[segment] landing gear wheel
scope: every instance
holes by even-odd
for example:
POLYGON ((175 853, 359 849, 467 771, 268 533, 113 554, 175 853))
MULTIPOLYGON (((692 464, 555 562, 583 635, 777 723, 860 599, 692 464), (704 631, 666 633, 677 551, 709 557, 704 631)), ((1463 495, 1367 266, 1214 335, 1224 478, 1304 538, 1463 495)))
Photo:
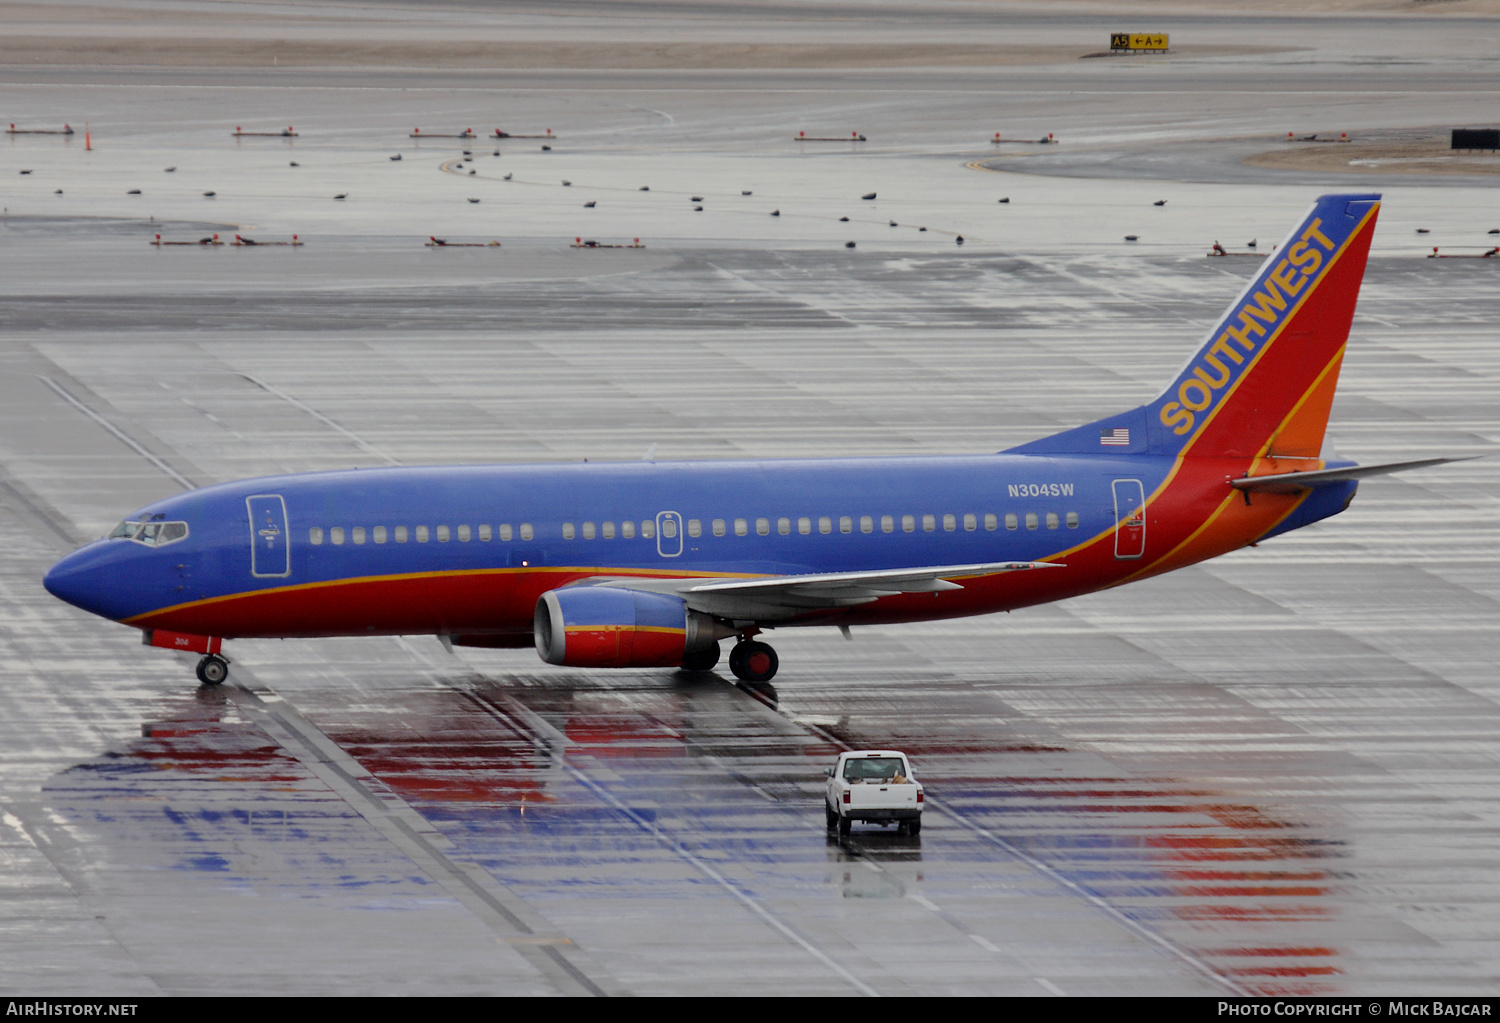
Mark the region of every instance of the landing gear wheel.
POLYGON ((837 824, 837 830, 839 835, 844 836, 850 835, 852 827, 852 819, 847 817, 839 817, 837 824))
POLYGON ((835 829, 839 822, 839 814, 825 803, 825 809, 826 825, 829 830, 835 829))
POLYGON ((776 675, 779 665, 779 660, 773 648, 766 644, 756 641, 742 641, 732 648, 729 658, 729 665, 733 674, 742 681, 754 683, 767 682, 776 675))
POLYGON ((215 654, 209 654, 200 659, 197 665, 196 674, 202 684, 209 686, 216 686, 220 684, 227 678, 228 670, 228 662, 222 657, 215 654))
POLYGON ((714 643, 706 649, 685 656, 680 667, 685 671, 700 672, 707 672, 714 668, 719 661, 721 651, 718 643, 714 643))

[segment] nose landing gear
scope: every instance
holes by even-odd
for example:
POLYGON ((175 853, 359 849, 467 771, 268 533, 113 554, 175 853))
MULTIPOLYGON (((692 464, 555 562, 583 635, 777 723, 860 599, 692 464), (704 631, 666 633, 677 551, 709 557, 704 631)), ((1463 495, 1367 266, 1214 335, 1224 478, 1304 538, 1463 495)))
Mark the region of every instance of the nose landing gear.
POLYGON ((222 683, 227 678, 228 670, 228 661, 223 657, 217 654, 208 654, 200 659, 196 668, 197 678, 206 686, 216 686, 222 683))
POLYGON ((779 659, 771 646, 762 642, 746 639, 736 644, 731 650, 729 657, 729 665, 733 674, 742 681, 753 683, 766 683, 776 675, 779 665, 779 659))

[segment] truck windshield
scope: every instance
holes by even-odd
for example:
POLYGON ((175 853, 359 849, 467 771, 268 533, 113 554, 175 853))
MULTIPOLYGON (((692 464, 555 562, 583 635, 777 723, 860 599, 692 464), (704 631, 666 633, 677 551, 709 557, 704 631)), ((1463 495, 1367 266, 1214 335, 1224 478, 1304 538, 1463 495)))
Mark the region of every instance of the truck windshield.
POLYGON ((902 759, 897 757, 861 757, 846 760, 843 775, 844 779, 851 782, 882 782, 905 781, 906 769, 902 759))

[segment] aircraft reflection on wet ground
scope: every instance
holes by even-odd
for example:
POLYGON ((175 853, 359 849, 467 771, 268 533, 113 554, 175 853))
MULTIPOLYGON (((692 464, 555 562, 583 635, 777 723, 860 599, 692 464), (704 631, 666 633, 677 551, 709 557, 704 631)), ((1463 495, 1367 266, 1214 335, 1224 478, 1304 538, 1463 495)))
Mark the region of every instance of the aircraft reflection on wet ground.
MULTIPOLYGON (((1032 954, 1056 956, 1077 940, 1103 941, 1100 928, 1131 931, 1167 948, 1221 988, 1264 994, 1319 994, 1339 968, 1340 901, 1342 841, 1330 823, 1280 807, 1257 806, 1212 783, 1124 772, 1091 751, 1038 737, 1031 722, 962 713, 972 690, 929 690, 913 703, 888 690, 820 718, 815 694, 797 695, 795 714, 773 693, 748 694, 720 680, 644 674, 606 689, 586 677, 489 677, 467 673, 366 701, 344 689, 305 689, 297 694, 298 711, 369 773, 381 798, 406 803, 451 843, 450 858, 479 867, 535 908, 623 976, 652 969, 620 964, 618 916, 676 921, 653 931, 651 955, 669 960, 710 932, 754 927, 742 904, 748 898, 834 958, 840 945, 891 918, 878 904, 930 911, 946 942, 997 949, 1016 931, 1033 933, 1032 954), (843 841, 825 830, 820 809, 822 770, 841 748, 896 743, 908 752, 931 797, 922 838, 898 838, 892 829, 859 826, 843 841)), ((412 866, 351 838, 364 822, 245 708, 249 690, 231 687, 161 698, 159 715, 130 746, 61 772, 43 790, 57 818, 93 838, 76 855, 165 865, 152 884, 244 893, 272 885, 287 897, 337 901, 397 914, 434 897, 412 866)))

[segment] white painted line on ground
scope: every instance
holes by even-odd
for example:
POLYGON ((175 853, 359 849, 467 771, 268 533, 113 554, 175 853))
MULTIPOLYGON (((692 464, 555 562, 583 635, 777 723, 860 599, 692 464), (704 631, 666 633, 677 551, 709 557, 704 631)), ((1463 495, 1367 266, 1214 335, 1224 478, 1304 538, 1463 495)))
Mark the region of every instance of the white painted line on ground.
POLYGON ((1003 954, 1001 949, 982 936, 977 934, 969 934, 970 939, 987 951, 999 954, 1003 954))
POLYGON ((197 485, 173 469, 165 462, 80 401, 49 377, 38 375, 37 378, 43 382, 46 386, 122 442, 142 456, 163 473, 186 489, 196 489, 197 485))

